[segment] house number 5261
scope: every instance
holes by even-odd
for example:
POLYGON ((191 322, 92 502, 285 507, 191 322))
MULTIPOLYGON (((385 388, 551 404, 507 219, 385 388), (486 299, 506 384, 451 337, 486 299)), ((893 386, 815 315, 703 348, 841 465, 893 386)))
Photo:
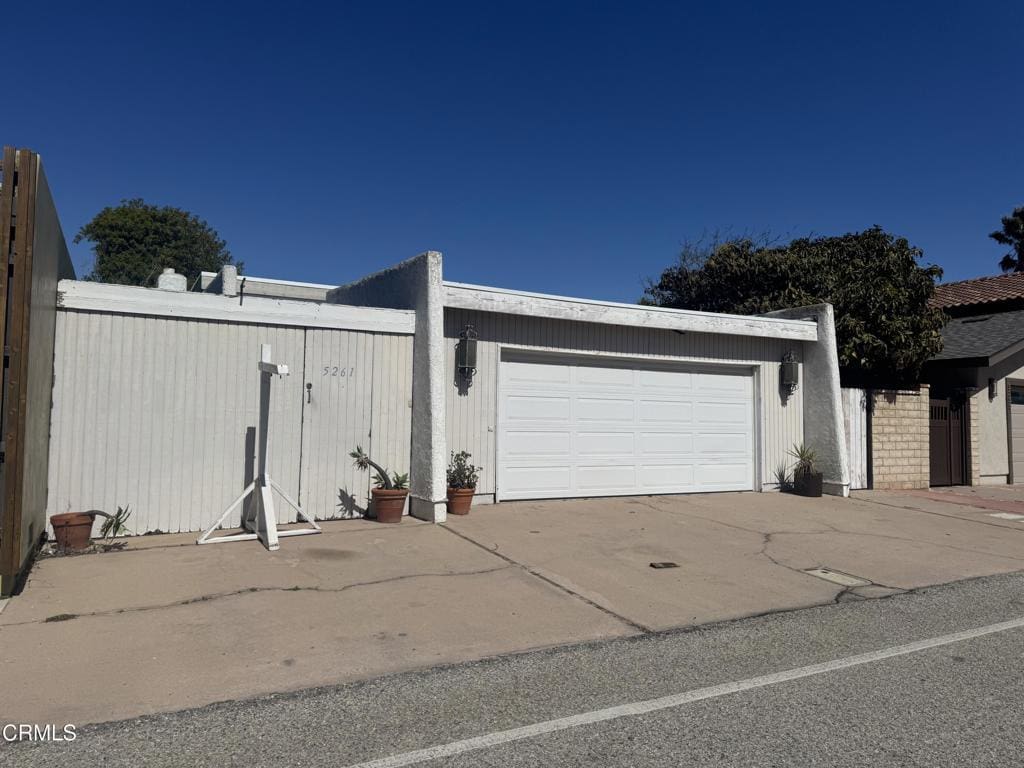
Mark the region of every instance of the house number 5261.
POLYGON ((351 377, 354 373, 354 367, 349 368, 336 366, 324 366, 322 376, 347 377, 351 377))

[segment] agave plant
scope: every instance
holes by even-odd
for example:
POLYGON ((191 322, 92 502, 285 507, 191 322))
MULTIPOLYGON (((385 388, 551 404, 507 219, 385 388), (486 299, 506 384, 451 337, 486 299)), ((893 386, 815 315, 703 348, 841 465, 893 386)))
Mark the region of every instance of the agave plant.
POLYGON ((114 538, 125 535, 130 532, 126 524, 131 514, 129 506, 122 507, 118 506, 117 512, 113 515, 97 510, 93 510, 94 514, 105 518, 100 529, 100 534, 102 539, 114 538))
POLYGON ((792 486, 792 480, 787 462, 783 461, 779 462, 775 470, 776 481, 781 491, 789 490, 792 486))
POLYGON ((373 481, 376 487, 385 490, 404 490, 408 488, 409 478, 408 474, 392 473, 372 460, 363 450, 361 446, 357 446, 349 455, 354 459, 354 466, 363 471, 375 470, 373 477, 373 481))
POLYGON ((794 468, 794 473, 809 473, 813 472, 816 459, 815 451, 804 443, 796 444, 788 453, 797 460, 796 464, 794 468))

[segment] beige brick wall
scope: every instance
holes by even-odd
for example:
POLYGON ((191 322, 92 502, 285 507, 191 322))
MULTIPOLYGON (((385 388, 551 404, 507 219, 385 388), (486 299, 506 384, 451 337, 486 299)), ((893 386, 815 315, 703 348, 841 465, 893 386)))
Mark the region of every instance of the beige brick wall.
POLYGON ((968 433, 967 448, 969 452, 968 461, 969 476, 966 483, 973 486, 982 485, 980 412, 983 406, 983 399, 988 400, 988 388, 978 391, 969 397, 968 406, 968 433))
POLYGON ((875 390, 873 394, 871 421, 871 453, 873 489, 885 490, 929 488, 929 388, 925 385, 918 390, 875 390))

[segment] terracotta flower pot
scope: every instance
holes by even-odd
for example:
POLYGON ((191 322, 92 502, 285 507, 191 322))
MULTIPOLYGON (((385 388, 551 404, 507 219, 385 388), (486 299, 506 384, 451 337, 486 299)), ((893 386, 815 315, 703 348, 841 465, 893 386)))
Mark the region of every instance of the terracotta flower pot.
POLYGON ((79 551, 86 549, 89 545, 94 518, 92 515, 83 513, 64 513, 51 516, 50 521, 54 531, 57 547, 62 550, 79 551))
POLYGON ((455 488, 449 487, 447 490, 447 510, 449 514, 458 515, 467 515, 470 510, 475 492, 475 487, 465 488, 455 488))
POLYGON ((371 492, 374 512, 377 521, 383 523, 401 523, 406 499, 409 490, 392 490, 373 488, 371 492))

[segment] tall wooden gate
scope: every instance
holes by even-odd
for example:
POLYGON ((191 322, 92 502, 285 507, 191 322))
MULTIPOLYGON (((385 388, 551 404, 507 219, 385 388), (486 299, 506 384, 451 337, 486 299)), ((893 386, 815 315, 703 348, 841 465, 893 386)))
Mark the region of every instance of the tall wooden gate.
POLYGON ((964 484, 966 477, 965 459, 966 453, 965 407, 963 402, 954 398, 930 398, 930 486, 947 486, 964 484))
POLYGON ((841 391, 850 478, 850 490, 868 489, 868 456, 869 450, 868 427, 868 395, 865 390, 856 388, 843 388, 841 391))

